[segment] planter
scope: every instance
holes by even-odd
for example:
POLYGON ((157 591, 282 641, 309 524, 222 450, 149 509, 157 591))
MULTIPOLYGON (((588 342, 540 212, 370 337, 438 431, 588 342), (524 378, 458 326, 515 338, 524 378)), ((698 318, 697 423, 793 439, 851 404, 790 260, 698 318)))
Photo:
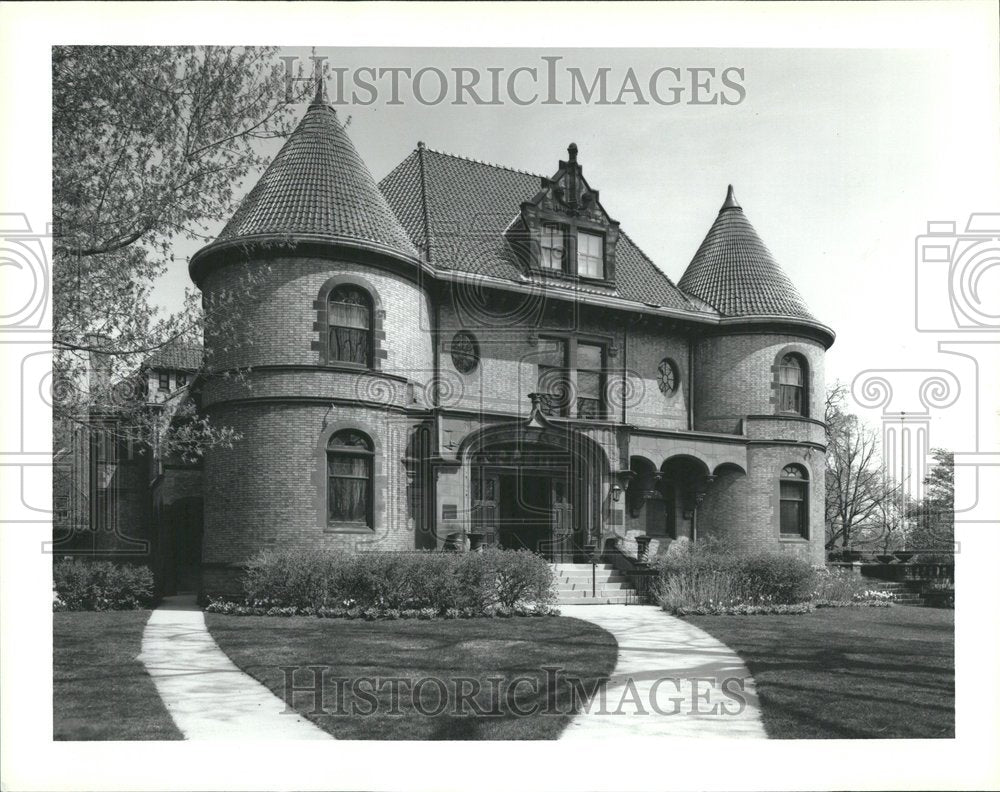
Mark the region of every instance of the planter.
POLYGON ((470 552, 482 552, 485 545, 485 533, 471 532, 467 534, 469 541, 469 548, 470 552))
POLYGON ((637 544, 637 560, 644 563, 648 561, 649 545, 653 538, 649 536, 641 535, 635 537, 637 544))
POLYGON ((914 557, 915 553, 908 551, 897 551, 893 554, 896 559, 903 563, 905 563, 914 557))
POLYGON ((465 532, 455 532, 447 535, 443 548, 444 550, 457 551, 464 551, 465 547, 465 532))
POLYGON ((875 556, 876 560, 880 563, 885 564, 890 564, 894 560, 895 556, 892 554, 880 554, 875 556))

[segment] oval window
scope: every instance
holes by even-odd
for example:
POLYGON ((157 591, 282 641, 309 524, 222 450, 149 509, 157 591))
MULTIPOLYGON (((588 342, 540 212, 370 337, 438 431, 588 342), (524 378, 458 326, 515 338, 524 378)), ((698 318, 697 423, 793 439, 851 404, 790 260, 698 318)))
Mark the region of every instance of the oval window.
POLYGON ((679 385, 679 374, 676 364, 670 358, 664 358, 658 366, 657 375, 657 380, 660 391, 665 395, 670 395, 676 391, 679 385))
POLYGON ((469 374, 477 368, 480 358, 478 345, 474 336, 470 332, 462 331, 454 335, 451 347, 451 355, 454 366, 460 373, 469 374))

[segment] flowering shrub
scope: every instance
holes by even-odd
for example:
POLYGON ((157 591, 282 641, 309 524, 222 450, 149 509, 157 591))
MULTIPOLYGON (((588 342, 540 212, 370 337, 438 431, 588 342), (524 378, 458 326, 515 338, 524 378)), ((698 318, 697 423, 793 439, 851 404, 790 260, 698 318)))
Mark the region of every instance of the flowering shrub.
POLYGON ((877 589, 873 589, 855 593, 851 599, 855 602, 881 602, 890 603, 894 600, 894 596, 891 592, 877 589))
POLYGON ((753 605, 749 604, 708 604, 689 606, 680 606, 673 612, 678 615, 783 615, 807 613, 815 610, 815 604, 808 602, 788 604, 753 605))
POLYGON ((868 591, 869 584, 867 580, 848 570, 820 568, 815 569, 812 597, 813 601, 851 602, 868 591))
POLYGON ((133 610, 151 606, 154 599, 154 582, 151 570, 145 566, 135 566, 104 561, 86 561, 67 557, 53 565, 53 584, 54 590, 53 609, 74 611, 85 610, 133 610))

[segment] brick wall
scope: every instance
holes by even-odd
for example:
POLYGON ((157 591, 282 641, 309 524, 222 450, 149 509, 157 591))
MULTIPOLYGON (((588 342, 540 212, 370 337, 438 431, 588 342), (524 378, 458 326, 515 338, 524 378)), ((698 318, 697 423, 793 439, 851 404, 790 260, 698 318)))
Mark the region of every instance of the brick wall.
MULTIPOLYGON (((245 382, 212 376, 204 386, 203 407, 215 423, 235 429, 241 436, 232 449, 215 448, 204 459, 205 532, 203 550, 205 592, 232 590, 236 577, 231 569, 263 548, 293 545, 313 547, 412 549, 417 545, 421 513, 420 478, 412 480, 404 460, 420 419, 403 415, 404 408, 425 406, 433 365, 427 293, 416 283, 396 273, 352 263, 314 258, 272 259, 254 298, 245 302, 239 337, 206 339, 216 353, 210 364, 215 370, 250 366, 245 382), (377 359, 377 372, 357 372, 324 365, 320 344, 325 328, 317 326, 318 298, 332 279, 355 281, 372 292, 384 357, 377 359), (326 505, 326 443, 332 433, 343 428, 359 429, 374 443, 373 530, 328 525, 326 505)), ((211 273, 203 285, 208 296, 237 284, 242 269, 230 266, 211 273)))
MULTIPOLYGON (((261 274, 261 281, 243 307, 239 325, 242 332, 231 337, 215 338, 210 331, 205 343, 214 350, 210 365, 215 370, 258 365, 318 365, 322 362, 319 347, 321 329, 317 328, 317 300, 325 284, 333 278, 350 274, 352 281, 368 288, 375 300, 375 312, 384 311, 382 325, 385 338, 382 344, 386 357, 378 363, 382 372, 399 374, 426 382, 432 374, 432 354, 429 301, 425 290, 415 282, 396 273, 355 263, 318 258, 278 258, 254 266, 261 274)), ((209 298, 223 290, 236 288, 248 265, 225 266, 210 273, 201 285, 209 298)))
POLYGON ((797 352, 806 359, 809 369, 808 415, 822 420, 824 396, 823 348, 821 344, 798 336, 778 334, 711 335, 698 341, 695 350, 695 428, 703 431, 739 433, 742 418, 749 414, 775 414, 775 363, 778 357, 789 352, 797 352))
POLYGON ((413 490, 420 482, 411 480, 403 458, 419 422, 369 407, 332 408, 309 404, 248 404, 236 406, 219 406, 209 411, 213 418, 237 430, 243 436, 231 449, 217 448, 206 453, 204 464, 205 527, 203 561, 209 566, 241 563, 262 548, 295 545, 307 547, 333 546, 347 550, 382 549, 404 550, 415 549, 421 516, 413 490), (330 435, 343 428, 358 429, 370 437, 374 445, 373 530, 353 531, 327 525, 326 502, 326 443, 330 435))

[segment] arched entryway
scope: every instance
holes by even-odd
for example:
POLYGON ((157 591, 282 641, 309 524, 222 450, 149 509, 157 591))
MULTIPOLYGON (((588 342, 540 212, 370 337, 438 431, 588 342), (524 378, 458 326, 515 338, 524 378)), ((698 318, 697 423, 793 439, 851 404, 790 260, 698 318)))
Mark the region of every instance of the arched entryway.
POLYGON ((469 444, 465 458, 469 470, 470 496, 470 532, 472 541, 508 549, 528 549, 554 561, 571 561, 582 557, 590 546, 599 546, 603 527, 602 512, 608 471, 606 455, 594 442, 574 431, 517 427, 487 430, 469 444))
POLYGON ((674 538, 684 537, 695 539, 698 535, 698 509, 713 479, 705 462, 694 456, 683 454, 670 457, 664 461, 660 468, 659 488, 665 503, 664 514, 667 535, 674 538))

